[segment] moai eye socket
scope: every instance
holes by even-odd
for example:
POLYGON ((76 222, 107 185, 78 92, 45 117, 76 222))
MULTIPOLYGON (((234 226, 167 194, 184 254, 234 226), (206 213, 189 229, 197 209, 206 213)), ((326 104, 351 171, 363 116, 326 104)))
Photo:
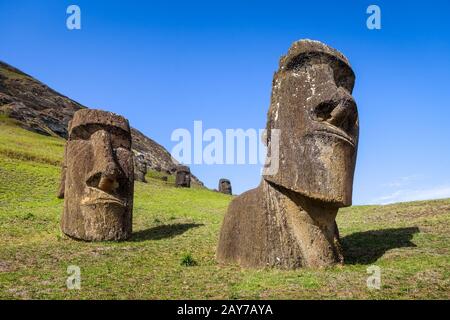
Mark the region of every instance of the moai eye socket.
POLYGON ((344 88, 347 92, 351 94, 352 93, 355 82, 355 75, 352 69, 349 68, 348 65, 339 60, 334 59, 336 60, 331 64, 333 68, 335 82, 337 87, 339 87, 344 88))
POLYGON ((120 128, 114 126, 106 125, 90 124, 88 125, 83 125, 73 128, 70 133, 69 140, 89 140, 93 134, 99 130, 106 130, 111 137, 112 146, 114 149, 118 148, 131 149, 131 141, 128 137, 128 133, 120 128))
POLYGON ((69 140, 88 140, 90 137, 92 133, 89 129, 88 126, 79 126, 72 129, 69 136, 69 140))

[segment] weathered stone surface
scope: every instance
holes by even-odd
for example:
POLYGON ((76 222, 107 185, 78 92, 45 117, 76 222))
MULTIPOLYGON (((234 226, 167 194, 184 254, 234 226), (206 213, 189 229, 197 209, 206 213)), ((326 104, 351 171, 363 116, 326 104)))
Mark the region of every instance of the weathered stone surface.
POLYGON ((274 76, 271 101, 268 114, 267 131, 268 150, 272 150, 271 130, 279 128, 279 170, 271 175, 265 174, 258 188, 249 191, 234 199, 230 205, 222 226, 217 252, 217 259, 224 263, 234 262, 247 267, 275 266, 282 268, 321 267, 343 262, 338 230, 335 220, 339 208, 351 205, 353 179, 356 157, 359 125, 356 105, 351 95, 354 86, 355 76, 347 60, 341 53, 317 41, 301 40, 293 44, 286 55, 280 59, 279 69, 274 76))
POLYGON ((232 194, 232 189, 230 180, 222 178, 222 179, 219 180, 218 191, 225 194, 232 194))
POLYGON ((145 176, 147 172, 147 165, 145 161, 144 156, 143 154, 138 154, 134 156, 134 177, 135 181, 146 182, 145 176))
POLYGON ((62 231, 69 236, 78 239, 90 241, 113 240, 124 240, 131 236, 134 180, 133 167, 133 153, 131 149, 131 131, 127 120, 119 115, 99 110, 84 109, 76 112, 69 126, 69 132, 64 161, 65 174, 61 175, 65 178, 64 189, 64 210, 61 223, 62 231))
POLYGON ((183 187, 190 188, 191 182, 191 175, 189 167, 182 165, 178 165, 176 168, 176 178, 175 183, 176 187, 183 187))

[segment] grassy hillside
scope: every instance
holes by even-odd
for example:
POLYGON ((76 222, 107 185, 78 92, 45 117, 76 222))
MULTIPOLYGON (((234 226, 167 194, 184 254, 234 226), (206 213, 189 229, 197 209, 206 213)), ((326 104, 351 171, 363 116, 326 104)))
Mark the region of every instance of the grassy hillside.
POLYGON ((172 186, 173 181, 163 182, 154 171, 148 174, 148 184, 136 183, 134 215, 134 234, 130 241, 115 243, 88 243, 71 240, 61 234, 58 224, 64 201, 55 197, 59 178, 59 164, 62 159, 64 140, 57 138, 41 136, 21 129, 10 119, 0 118, 0 298, 5 299, 81 299, 100 298, 131 299, 276 298, 285 299, 326 298, 399 298, 403 299, 422 298, 450 299, 450 239, 450 200, 428 201, 382 206, 361 206, 341 210, 338 219, 346 255, 346 265, 320 270, 279 271, 274 269, 247 270, 234 266, 218 266, 213 258, 221 221, 231 197, 203 189, 177 189, 172 186), (366 288, 367 267, 373 264, 380 266, 382 274, 382 289, 373 291, 366 288), (66 289, 67 268, 70 264, 81 267, 81 290, 66 289))

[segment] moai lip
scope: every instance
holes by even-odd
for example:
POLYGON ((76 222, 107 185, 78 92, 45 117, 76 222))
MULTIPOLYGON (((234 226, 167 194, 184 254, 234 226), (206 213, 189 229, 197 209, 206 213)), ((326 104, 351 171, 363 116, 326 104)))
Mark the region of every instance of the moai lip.
POLYGON ((278 71, 274 74, 271 100, 267 122, 267 147, 271 151, 271 130, 277 129, 278 137, 279 167, 276 172, 263 175, 261 183, 257 188, 246 192, 232 201, 223 222, 217 252, 218 261, 224 263, 236 263, 248 267, 260 267, 271 266, 290 269, 302 267, 322 267, 344 262, 339 240, 339 235, 335 219, 339 208, 351 205, 353 178, 357 151, 359 127, 357 107, 352 95, 355 77, 348 61, 342 53, 318 41, 300 40, 293 44, 286 55, 281 58, 278 71))
POLYGON ((73 238, 89 241, 122 240, 129 238, 132 231, 132 218, 134 179, 133 156, 131 148, 131 134, 128 120, 111 112, 89 109, 84 109, 76 112, 72 120, 69 124, 69 135, 66 145, 62 177, 64 188, 64 210, 61 222, 62 231, 67 235, 73 238))

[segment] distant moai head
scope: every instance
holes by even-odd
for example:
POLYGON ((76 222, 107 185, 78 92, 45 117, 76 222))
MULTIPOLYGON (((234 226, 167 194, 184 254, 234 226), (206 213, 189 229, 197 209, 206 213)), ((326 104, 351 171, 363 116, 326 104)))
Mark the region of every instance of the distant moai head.
POLYGON ((66 171, 65 178, 65 192, 64 211, 62 219, 62 231, 69 236, 79 239, 92 241, 107 240, 119 240, 126 239, 131 235, 134 179, 133 168, 133 154, 131 150, 131 135, 128 121, 121 116, 108 112, 98 110, 82 109, 75 113, 72 120, 69 124, 69 137, 66 145, 65 164, 66 171))
POLYGON ((225 194, 232 194, 232 189, 230 180, 226 179, 220 179, 219 182, 218 191, 225 194))
POLYGON ((178 187, 185 187, 190 188, 191 180, 191 175, 189 167, 182 165, 178 165, 176 168, 176 178, 175 185, 178 187))
POLYGON ((270 131, 279 128, 279 170, 274 175, 264 175, 265 180, 315 200, 320 201, 334 207, 351 206, 353 177, 355 166, 359 131, 357 107, 352 95, 355 77, 347 59, 341 53, 318 41, 300 40, 293 44, 286 55, 280 59, 279 70, 274 74, 271 102, 268 114, 267 131, 269 151, 271 142, 270 131))

